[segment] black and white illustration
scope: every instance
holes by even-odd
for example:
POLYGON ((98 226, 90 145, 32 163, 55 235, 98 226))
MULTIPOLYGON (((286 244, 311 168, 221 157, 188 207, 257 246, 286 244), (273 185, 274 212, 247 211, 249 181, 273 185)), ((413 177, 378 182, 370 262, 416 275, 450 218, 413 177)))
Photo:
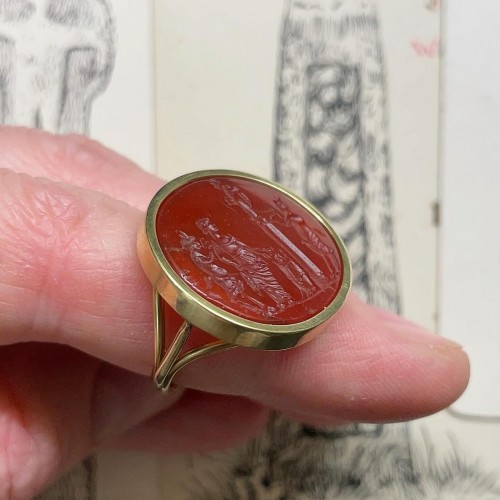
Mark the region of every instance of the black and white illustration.
POLYGON ((210 500, 215 498, 223 500, 282 500, 361 500, 494 500, 500 498, 500 489, 496 476, 479 467, 474 459, 470 459, 453 437, 446 437, 444 452, 431 438, 425 425, 409 425, 403 424, 383 426, 355 425, 347 429, 328 432, 297 426, 276 417, 269 422, 268 438, 253 441, 230 466, 218 468, 219 477, 206 475, 207 479, 188 485, 191 499, 210 500), (221 477, 228 478, 227 483, 222 485, 221 477))
POLYGON ((20 125, 39 128, 58 133, 89 133, 92 106, 96 98, 106 90, 112 75, 116 53, 115 22, 109 0, 0 0, 0 123, 10 125, 20 125))
POLYGON ((381 45, 377 12, 373 2, 355 0, 348 2, 324 0, 318 1, 287 1, 282 29, 281 56, 278 87, 274 167, 277 180, 308 198, 334 223, 348 246, 353 264, 354 285, 358 293, 366 300, 393 311, 399 311, 399 298, 393 244, 389 172, 389 152, 384 59, 381 45))

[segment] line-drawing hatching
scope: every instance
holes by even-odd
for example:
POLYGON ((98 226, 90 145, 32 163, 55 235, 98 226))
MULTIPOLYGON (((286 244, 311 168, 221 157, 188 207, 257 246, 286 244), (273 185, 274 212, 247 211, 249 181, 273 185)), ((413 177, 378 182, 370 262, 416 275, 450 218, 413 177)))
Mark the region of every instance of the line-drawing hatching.
POLYGON ((399 294, 394 254, 389 166, 389 146, 384 57, 380 40, 380 28, 375 3, 366 1, 323 1, 288 1, 282 31, 280 69, 277 100, 274 167, 277 180, 305 196, 330 219, 348 246, 353 264, 354 287, 365 300, 394 311, 399 311, 399 294))
POLYGON ((56 133, 89 133, 92 108, 95 99, 107 89, 115 64, 116 44, 115 18, 109 0, 1 0, 0 5, 0 124, 23 126, 42 129, 56 133))

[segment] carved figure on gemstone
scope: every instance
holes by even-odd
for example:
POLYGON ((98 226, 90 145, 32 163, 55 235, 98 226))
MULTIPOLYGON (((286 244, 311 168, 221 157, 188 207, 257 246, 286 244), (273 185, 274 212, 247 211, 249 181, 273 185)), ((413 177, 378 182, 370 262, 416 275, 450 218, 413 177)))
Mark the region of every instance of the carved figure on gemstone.
MULTIPOLYGON (((171 251, 183 252, 187 251, 192 261, 205 275, 205 287, 209 290, 208 295, 212 298, 219 301, 224 301, 223 297, 213 289, 215 284, 220 286, 231 300, 238 301, 242 308, 253 311, 258 311, 269 317, 273 317, 276 309, 267 307, 261 302, 245 293, 245 283, 237 272, 230 272, 218 258, 214 252, 210 244, 198 241, 195 237, 179 231, 180 243, 181 247, 172 249, 171 251)), ((181 277, 194 288, 197 289, 200 285, 190 272, 184 271, 181 277)))
POLYGON ((304 300, 309 298, 316 293, 319 289, 311 280, 303 268, 296 263, 281 251, 274 253, 273 259, 276 264, 290 281, 298 290, 304 300))
MULTIPOLYGON (((335 257, 333 249, 321 241, 316 232, 310 229, 302 217, 292 212, 286 203, 278 196, 273 200, 278 210, 267 210, 259 213, 254 207, 249 195, 236 186, 216 180, 210 182, 215 188, 223 191, 225 195, 224 199, 228 206, 233 209, 241 208, 250 217, 250 221, 256 223, 268 233, 278 243, 285 244, 293 257, 300 259, 305 267, 309 270, 310 276, 309 281, 313 281, 317 288, 329 288, 331 285, 319 268, 309 257, 280 230, 278 222, 283 222, 285 226, 293 228, 302 239, 302 243, 323 259, 327 265, 328 271, 337 278, 340 276, 340 264, 335 257)), ((299 273, 307 274, 302 267, 297 265, 299 273)), ((283 272, 288 276, 287 271, 283 272)))
MULTIPOLYGON (((226 269, 215 262, 216 258, 212 250, 198 242, 194 236, 190 236, 183 232, 179 232, 182 251, 186 249, 189 253, 192 261, 196 264, 198 268, 203 270, 206 274, 206 284, 209 289, 212 288, 212 280, 224 289, 231 298, 236 299, 241 295, 244 289, 244 284, 236 275, 231 273, 226 269)), ((182 277, 195 286, 199 286, 189 275, 188 273, 184 273, 182 277)))
POLYGON ((253 219, 257 219, 258 215, 253 208, 252 202, 248 195, 236 186, 213 179, 209 182, 213 186, 224 193, 224 199, 227 205, 231 207, 239 207, 253 219))
POLYGON ((213 252, 221 261, 232 266, 237 270, 244 281, 251 287, 253 291, 259 295, 266 295, 274 301, 278 309, 282 310, 293 304, 293 300, 280 284, 278 280, 274 275, 265 261, 260 255, 269 255, 270 249, 265 249, 251 248, 243 242, 231 235, 221 235, 217 226, 208 218, 204 218, 197 221, 196 225, 202 232, 210 238, 213 252))
POLYGON ((273 202, 277 209, 273 214, 274 217, 278 217, 283 224, 288 227, 293 227, 302 239, 303 244, 310 249, 324 260, 328 267, 329 272, 334 276, 338 278, 341 272, 341 264, 335 257, 335 253, 331 247, 322 242, 317 233, 309 227, 301 216, 293 212, 285 202, 280 197, 276 197, 273 202))

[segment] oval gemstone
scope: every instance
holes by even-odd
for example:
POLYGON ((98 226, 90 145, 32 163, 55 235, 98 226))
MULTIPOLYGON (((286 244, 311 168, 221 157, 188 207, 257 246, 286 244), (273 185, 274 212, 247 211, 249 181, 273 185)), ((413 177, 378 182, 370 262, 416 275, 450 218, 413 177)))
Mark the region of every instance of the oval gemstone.
POLYGON ((337 244, 325 227, 311 213, 285 194, 256 180, 227 175, 201 178, 189 181, 168 195, 159 207, 156 220, 156 232, 162 252, 173 269, 192 290, 217 307, 248 320, 261 323, 283 325, 299 323, 313 317, 325 309, 339 292, 343 277, 343 266, 341 254, 337 244))

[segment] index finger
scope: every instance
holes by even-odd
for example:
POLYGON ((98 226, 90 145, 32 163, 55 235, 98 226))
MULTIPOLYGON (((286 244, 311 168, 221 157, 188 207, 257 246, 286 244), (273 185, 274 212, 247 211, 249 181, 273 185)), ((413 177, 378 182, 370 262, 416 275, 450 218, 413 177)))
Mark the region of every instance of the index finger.
POLYGON ((77 135, 53 135, 40 130, 0 126, 0 165, 19 173, 24 173, 34 177, 41 177, 60 182, 103 193, 111 197, 121 200, 134 207, 145 210, 149 201, 155 193, 165 183, 161 179, 139 168, 135 163, 123 156, 86 137, 77 135))
MULTIPOLYGON (((142 373, 149 373, 152 348, 151 289, 138 263, 135 248, 135 236, 144 216, 141 212, 102 194, 4 171, 0 179, 0 225, 6 229, 0 234, 0 328, 3 344, 35 340, 64 343, 122 367, 142 373)), ((186 367, 176 381, 187 387, 222 394, 242 395, 272 407, 297 414, 310 421, 355 420, 370 421, 393 420, 418 416, 436 411, 450 404, 464 390, 468 377, 468 359, 459 347, 437 336, 419 331, 414 326, 395 318, 388 320, 373 309, 352 298, 330 324, 327 332, 315 341, 290 351, 270 353, 241 349, 213 356, 186 367)))

